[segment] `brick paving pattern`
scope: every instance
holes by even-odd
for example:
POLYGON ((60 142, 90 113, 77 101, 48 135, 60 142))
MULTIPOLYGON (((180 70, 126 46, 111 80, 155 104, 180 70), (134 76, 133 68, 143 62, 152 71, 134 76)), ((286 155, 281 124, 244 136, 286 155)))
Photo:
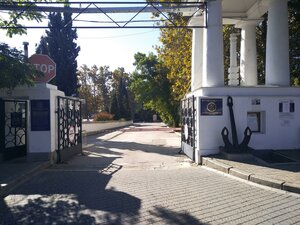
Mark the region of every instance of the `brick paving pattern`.
POLYGON ((179 139, 174 133, 159 130, 151 132, 126 132, 108 141, 100 139, 95 139, 95 145, 86 151, 86 156, 77 156, 67 164, 58 165, 46 170, 20 186, 0 202, 0 224, 118 224, 122 225, 147 224, 177 224, 181 225, 220 224, 300 224, 300 195, 286 193, 252 185, 193 164, 182 155, 178 155, 179 139))

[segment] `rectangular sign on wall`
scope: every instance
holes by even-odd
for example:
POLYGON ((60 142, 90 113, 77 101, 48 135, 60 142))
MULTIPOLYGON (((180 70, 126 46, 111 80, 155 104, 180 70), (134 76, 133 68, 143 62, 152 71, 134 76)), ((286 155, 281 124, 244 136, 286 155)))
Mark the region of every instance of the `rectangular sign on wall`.
POLYGON ((201 115, 212 116, 219 116, 223 114, 223 99, 219 98, 205 98, 201 99, 201 115))
POLYGON ((32 100, 30 101, 31 107, 31 131, 49 131, 50 129, 50 101, 48 100, 32 100))

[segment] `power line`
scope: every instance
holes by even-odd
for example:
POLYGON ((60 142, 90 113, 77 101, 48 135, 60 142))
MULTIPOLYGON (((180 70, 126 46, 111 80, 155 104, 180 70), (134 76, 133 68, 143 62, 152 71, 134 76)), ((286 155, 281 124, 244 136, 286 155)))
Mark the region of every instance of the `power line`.
POLYGON ((87 37, 78 37, 81 39, 109 39, 120 38, 134 36, 145 34, 154 32, 153 31, 152 29, 151 31, 143 32, 135 33, 124 35, 111 36, 99 37, 91 37, 93 38, 87 37))

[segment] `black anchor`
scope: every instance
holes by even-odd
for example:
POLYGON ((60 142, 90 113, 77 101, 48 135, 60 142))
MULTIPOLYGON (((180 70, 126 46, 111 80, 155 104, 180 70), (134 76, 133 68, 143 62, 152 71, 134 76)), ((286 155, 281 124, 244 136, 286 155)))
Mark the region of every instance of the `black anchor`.
POLYGON ((238 138, 237 133, 235 121, 233 109, 233 100, 231 96, 228 96, 227 101, 227 105, 229 109, 230 116, 230 120, 232 133, 232 141, 233 143, 230 142, 228 137, 229 133, 227 127, 224 127, 221 132, 223 141, 224 141, 225 146, 225 151, 230 153, 245 152, 248 150, 249 150, 249 148, 248 144, 249 144, 252 133, 251 129, 248 126, 245 130, 244 133, 244 137, 243 141, 239 144, 238 142, 238 138))

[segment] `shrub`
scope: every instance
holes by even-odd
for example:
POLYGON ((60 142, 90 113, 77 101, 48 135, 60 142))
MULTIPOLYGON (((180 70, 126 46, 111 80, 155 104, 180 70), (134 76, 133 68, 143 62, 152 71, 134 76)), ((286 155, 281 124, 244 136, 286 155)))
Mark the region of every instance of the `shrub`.
POLYGON ((97 113, 94 117, 94 121, 106 121, 113 120, 114 115, 107 112, 99 112, 101 113, 97 113))

